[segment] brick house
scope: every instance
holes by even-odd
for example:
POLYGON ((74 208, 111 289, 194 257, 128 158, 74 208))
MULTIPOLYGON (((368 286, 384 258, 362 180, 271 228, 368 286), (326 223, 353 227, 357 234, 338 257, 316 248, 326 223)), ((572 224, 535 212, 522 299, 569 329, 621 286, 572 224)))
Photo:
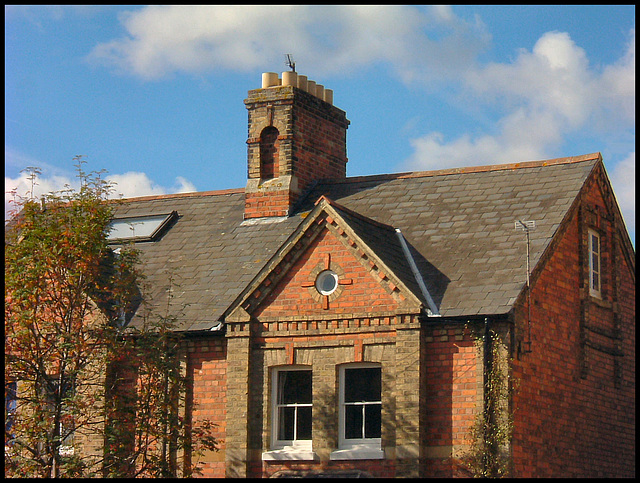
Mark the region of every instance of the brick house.
POLYGON ((113 239, 134 238, 142 252, 154 305, 170 304, 180 315, 180 331, 184 333, 184 368, 191 382, 189 418, 209 418, 218 424, 221 451, 203 456, 204 476, 246 477, 338 471, 381 476, 466 476, 462 459, 470 444, 469 429, 483 406, 488 329, 499 334, 514 389, 506 410, 513 413, 514 431, 506 452, 511 455, 511 475, 521 477, 635 476, 635 255, 599 153, 551 160, 467 168, 346 178, 346 132, 349 124, 345 112, 332 105, 332 92, 295 73, 263 74, 263 87, 248 92, 248 182, 244 189, 127 199, 117 210, 113 239), (137 227, 130 238, 127 226, 137 227))

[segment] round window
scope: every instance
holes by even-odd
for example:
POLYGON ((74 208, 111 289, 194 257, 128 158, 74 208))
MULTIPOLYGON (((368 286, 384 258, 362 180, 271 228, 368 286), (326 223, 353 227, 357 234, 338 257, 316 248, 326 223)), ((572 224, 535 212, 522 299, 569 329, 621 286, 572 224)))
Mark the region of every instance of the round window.
POLYGON ((323 295, 329 295, 337 289, 338 285, 338 275, 334 271, 330 270, 324 270, 318 274, 315 282, 315 286, 319 293, 323 295))

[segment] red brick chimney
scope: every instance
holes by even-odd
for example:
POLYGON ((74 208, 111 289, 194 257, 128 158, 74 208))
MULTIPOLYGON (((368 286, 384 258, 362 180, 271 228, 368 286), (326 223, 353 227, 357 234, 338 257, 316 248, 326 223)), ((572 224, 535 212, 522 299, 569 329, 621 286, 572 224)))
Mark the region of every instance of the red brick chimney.
POLYGON ((248 180, 245 192, 245 219, 264 217, 289 216, 291 208, 302 193, 316 181, 321 179, 346 177, 346 131, 349 124, 345 112, 333 106, 333 92, 295 72, 284 72, 281 79, 274 73, 262 73, 262 88, 249 91, 245 104, 248 110, 248 180))

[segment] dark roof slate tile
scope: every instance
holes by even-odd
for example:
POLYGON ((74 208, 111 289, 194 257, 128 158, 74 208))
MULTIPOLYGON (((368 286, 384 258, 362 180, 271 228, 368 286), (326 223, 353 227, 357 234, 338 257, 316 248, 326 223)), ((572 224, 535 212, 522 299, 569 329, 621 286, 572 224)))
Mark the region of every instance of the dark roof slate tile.
MULTIPOLYGON (((291 217, 243 221, 244 191, 238 190, 128 199, 116 206, 116 217, 178 212, 178 221, 157 241, 140 243, 150 295, 156 308, 164 308, 169 300, 183 330, 206 330, 216 323, 223 313, 266 265, 269 260, 300 224, 317 199, 323 195, 349 210, 377 222, 402 231, 430 294, 444 317, 508 313, 525 282, 525 234, 515 230, 514 221, 519 220, 536 220, 536 229, 531 232, 531 267, 535 266, 556 232, 592 169, 600 159, 599 154, 580 157, 511 165, 351 178, 318 183, 291 217)), ((403 279, 415 294, 421 293, 400 256, 397 239, 390 236, 392 232, 348 214, 350 225, 403 279)))

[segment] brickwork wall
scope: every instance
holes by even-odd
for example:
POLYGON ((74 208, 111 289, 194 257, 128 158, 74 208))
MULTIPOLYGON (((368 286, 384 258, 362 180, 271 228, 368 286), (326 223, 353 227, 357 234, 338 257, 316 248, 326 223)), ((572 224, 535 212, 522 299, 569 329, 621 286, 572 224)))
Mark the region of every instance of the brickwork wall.
POLYGON ((293 114, 294 137, 293 148, 293 173, 299 179, 299 188, 303 191, 309 184, 318 179, 338 179, 346 177, 347 154, 346 149, 346 131, 348 124, 343 112, 313 96, 300 93, 293 114))
MULTIPOLYGON (((228 325, 227 338, 191 339, 187 345, 186 373, 192 377, 193 421, 206 417, 217 423, 222 451, 202 457, 203 477, 267 477, 284 470, 362 470, 379 477, 415 476, 432 477, 470 476, 461 460, 469 447, 469 430, 482 406, 482 348, 471 331, 481 328, 445 320, 420 327, 416 314, 402 313, 399 292, 361 259, 330 221, 325 225, 319 224, 297 260, 291 262, 269 295, 249 307, 252 319, 228 325), (382 460, 331 461, 330 455, 338 446, 338 365, 353 362, 378 362, 382 365, 383 397, 382 460), (292 364, 307 365, 314 371, 313 446, 319 461, 262 461, 262 454, 271 448, 271 412, 270 375, 273 367, 292 364), (310 283, 327 264, 350 282, 325 306, 310 283)), ((513 368, 517 389, 514 399, 513 475, 520 477, 634 476, 635 468, 635 281, 617 231, 615 219, 604 209, 608 201, 594 181, 555 245, 542 274, 534 273, 531 312, 531 353, 525 353, 528 310, 526 297, 519 301, 515 317, 515 338, 513 368), (602 301, 589 296, 587 284, 586 228, 597 229, 602 238, 602 301)))
POLYGON ((225 477, 247 477, 247 471, 249 435, 248 429, 249 411, 249 385, 250 381, 249 360, 249 338, 247 333, 231 334, 227 333, 227 398, 226 413, 227 421, 226 428, 225 477))
MULTIPOLYGON (((266 477, 283 470, 312 471, 360 470, 378 476, 418 476, 420 397, 416 389, 420 384, 420 330, 417 314, 403 313, 402 296, 386 275, 381 275, 379 268, 364 258, 331 219, 320 219, 308 237, 290 252, 292 259, 283 258, 283 266, 276 271, 283 276, 258 286, 259 300, 246 306, 252 318, 251 323, 239 322, 228 328, 227 337, 237 338, 244 332, 250 332, 250 340, 248 396, 247 476, 266 477), (356 362, 374 362, 382 364, 382 448, 385 452, 385 460, 331 461, 331 453, 339 448, 338 427, 339 365, 356 362), (262 461, 263 453, 272 449, 272 384, 273 368, 292 364, 310 367, 313 374, 313 450, 319 458, 315 461, 262 461), (315 276, 328 267, 339 274, 339 290, 325 302, 314 286, 315 276)), ((245 376, 238 370, 228 377, 245 376)))
MULTIPOLYGON (((399 416, 407 427, 417 427, 418 411, 400 416, 397 410, 397 402, 403 400, 397 387, 398 369, 396 346, 396 332, 391 325, 371 326, 343 320, 340 328, 333 328, 333 323, 325 328, 306 331, 300 330, 274 330, 266 332, 253 339, 251 356, 250 397, 251 410, 249 415, 250 441, 248 476, 267 477, 281 470, 306 471, 361 470, 378 477, 397 475, 396 422, 399 416), (330 453, 338 448, 338 369, 341 364, 354 362, 376 362, 382 365, 382 446, 388 456, 383 460, 330 461, 330 453), (262 453, 271 449, 272 368, 291 364, 307 366, 313 371, 313 450, 317 455, 317 461, 262 461, 262 453)), ((413 358, 410 354, 411 347, 406 346, 401 359, 405 362, 410 361, 412 366, 418 366, 419 351, 414 351, 413 358)), ((417 328, 417 322, 409 322, 411 318, 400 317, 396 322, 417 328)), ((405 437, 408 447, 414 442, 405 437)))
POLYGON ((398 302, 383 285, 379 276, 371 273, 363 263, 355 258, 351 250, 328 229, 324 229, 316 238, 307 250, 286 274, 278 286, 263 302, 254 314, 257 318, 302 315, 309 318, 315 315, 338 314, 374 314, 382 312, 390 312, 398 309, 398 302), (313 285, 317 271, 325 268, 326 256, 330 256, 329 267, 340 275, 340 280, 351 280, 349 285, 340 285, 337 291, 328 298, 327 309, 323 308, 323 301, 313 285))
MULTIPOLYGON (((531 298, 531 353, 522 353, 514 362, 514 375, 519 382, 515 398, 515 429, 513 443, 514 475, 520 477, 578 477, 635 476, 635 282, 616 232, 615 220, 605 208, 607 204, 597 183, 593 178, 578 210, 570 221, 544 271, 533 283, 531 298), (587 285, 588 271, 586 248, 588 227, 597 229, 602 238, 602 300, 590 297, 587 285)), ((525 298, 516 315, 520 339, 526 332, 527 306, 525 298)))
POLYGON ((274 217, 287 216, 289 213, 289 208, 293 203, 294 196, 288 191, 266 191, 262 192, 258 191, 246 196, 245 205, 245 219, 261 217, 274 217))
POLYGON ((262 473, 259 473, 260 477, 266 478, 270 477, 276 473, 283 471, 305 472, 306 471, 315 473, 320 472, 328 472, 349 471, 358 470, 371 476, 377 478, 396 478, 395 461, 387 459, 383 460, 365 460, 343 461, 311 462, 296 462, 292 461, 275 463, 264 463, 262 473))
POLYGON ((248 181, 245 198, 245 218, 269 216, 286 216, 297 199, 315 180, 327 178, 346 178, 346 130, 349 123, 344 112, 312 95, 291 86, 284 86, 250 91, 245 103, 248 110, 248 181), (276 179, 261 180, 260 144, 264 129, 271 126, 278 130, 276 179))
POLYGON ((396 472, 397 477, 420 477, 421 425, 421 402, 424 408, 424 401, 420 400, 424 395, 424 389, 421 385, 421 371, 423 363, 421 359, 421 335, 419 327, 407 327, 397 326, 396 331, 396 351, 395 366, 396 370, 395 383, 395 419, 392 423, 395 434, 396 472))
POLYGON ((202 477, 225 477, 226 421, 227 389, 226 384, 227 361, 226 356, 226 338, 219 336, 190 339, 183 344, 186 356, 186 375, 191 384, 186 399, 194 402, 187 405, 187 412, 196 426, 202 419, 207 419, 216 425, 214 435, 219 442, 220 451, 214 452, 208 451, 199 458, 193 458, 190 464, 199 466, 202 470, 202 477))
POLYGON ((482 349, 470 329, 464 327, 460 322, 454 325, 430 325, 424 329, 423 359, 424 369, 421 384, 424 389, 424 431, 422 437, 423 452, 422 475, 430 477, 444 477, 469 476, 461 462, 461 458, 470 446, 469 431, 483 405, 483 382, 482 349))

